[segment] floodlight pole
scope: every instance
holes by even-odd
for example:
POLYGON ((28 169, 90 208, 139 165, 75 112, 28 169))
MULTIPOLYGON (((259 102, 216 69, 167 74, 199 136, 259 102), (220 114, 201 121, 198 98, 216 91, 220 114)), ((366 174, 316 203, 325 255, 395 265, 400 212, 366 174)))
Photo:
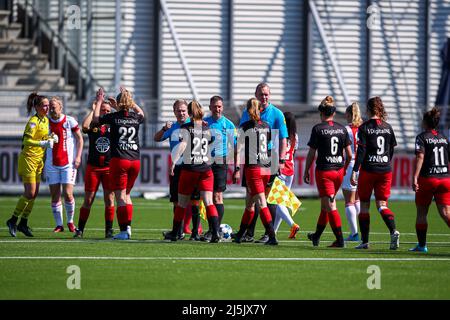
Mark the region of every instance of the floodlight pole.
POLYGON ((115 22, 116 26, 115 35, 115 69, 114 82, 115 90, 119 91, 120 84, 121 80, 121 54, 120 52, 121 48, 120 43, 121 45, 121 0, 116 0, 115 3, 115 22))
POLYGON ((188 65, 179 40, 176 32, 165 0, 160 0, 161 9, 163 13, 166 18, 168 25, 170 31, 173 39, 184 70, 191 90, 194 99, 198 100, 198 96, 196 88, 188 65))

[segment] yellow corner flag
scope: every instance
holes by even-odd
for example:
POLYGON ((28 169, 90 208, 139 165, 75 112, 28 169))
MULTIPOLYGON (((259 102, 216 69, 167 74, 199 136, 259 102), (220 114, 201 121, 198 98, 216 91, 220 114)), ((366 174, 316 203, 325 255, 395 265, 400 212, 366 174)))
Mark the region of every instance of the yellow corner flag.
POLYGON ((282 180, 276 177, 274 181, 271 189, 267 198, 267 203, 274 204, 286 206, 290 211, 293 217, 302 203, 288 187, 284 184, 282 180))
POLYGON ((207 221, 207 217, 206 208, 204 204, 203 200, 200 200, 199 208, 200 216, 203 220, 207 221))

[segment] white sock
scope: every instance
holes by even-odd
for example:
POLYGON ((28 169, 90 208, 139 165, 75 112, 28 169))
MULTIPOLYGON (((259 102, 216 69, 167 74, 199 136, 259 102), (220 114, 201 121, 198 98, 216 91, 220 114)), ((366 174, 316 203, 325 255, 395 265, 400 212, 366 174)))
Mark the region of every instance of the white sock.
POLYGON ((63 212, 62 203, 60 202, 54 203, 52 202, 51 206, 53 215, 56 223, 56 226, 62 226, 63 224, 63 212))
POLYGON ((347 206, 346 204, 345 211, 346 215, 350 228, 352 236, 353 235, 357 233, 357 213, 356 208, 354 204, 348 204, 347 206))
POLYGON ((73 223, 74 214, 75 210, 75 201, 73 198, 72 202, 65 201, 65 207, 66 211, 67 223, 73 223))
POLYGON ((278 205, 276 211, 276 216, 282 218, 280 219, 284 220, 291 228, 294 224, 295 223, 290 215, 289 211, 286 206, 278 205))
POLYGON ((360 201, 358 200, 355 201, 355 206, 357 215, 359 215, 360 211, 360 201))
MULTIPOLYGON (((282 219, 281 218, 279 214, 277 212, 273 226, 274 228, 274 232, 277 233, 279 228, 281 224, 282 219)), ((278 212, 278 209, 277 210, 278 212)))

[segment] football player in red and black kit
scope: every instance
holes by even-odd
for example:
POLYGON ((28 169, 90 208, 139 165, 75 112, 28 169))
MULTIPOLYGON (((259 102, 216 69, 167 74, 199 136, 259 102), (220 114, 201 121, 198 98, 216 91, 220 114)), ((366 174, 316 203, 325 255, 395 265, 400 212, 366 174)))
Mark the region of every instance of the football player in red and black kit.
POLYGON ((179 230, 192 194, 194 190, 198 190, 205 204, 208 221, 212 229, 212 236, 210 242, 215 243, 220 241, 219 232, 218 213, 213 202, 213 195, 214 177, 211 168, 212 159, 211 152, 212 135, 206 122, 203 121, 203 114, 202 107, 198 101, 194 100, 188 104, 188 113, 191 119, 189 123, 183 124, 180 128, 180 143, 174 148, 172 156, 173 162, 171 168, 171 174, 173 177, 176 164, 182 155, 183 157, 183 162, 179 179, 178 188, 178 202, 175 209, 172 232, 168 236, 166 240, 177 241, 177 231, 179 230))
POLYGON ((391 235, 390 250, 396 250, 399 246, 399 240, 400 234, 396 229, 394 214, 387 206, 387 202, 390 195, 391 184, 392 180, 392 160, 394 148, 397 144, 394 132, 390 124, 385 121, 387 115, 385 111, 383 103, 380 97, 373 97, 368 100, 367 107, 367 114, 370 119, 362 124, 358 129, 358 147, 351 179, 352 185, 358 185, 358 194, 359 192, 361 210, 358 217, 362 239, 361 244, 354 248, 359 249, 369 249, 369 240, 370 218, 369 214, 370 202, 372 191, 375 193, 376 206, 389 230, 391 235), (356 177, 359 170, 359 178, 356 177))
POLYGON ((93 126, 97 125, 110 124, 111 150, 110 175, 115 178, 111 180, 111 187, 114 191, 118 207, 117 210, 117 217, 120 228, 120 233, 114 236, 114 239, 123 240, 127 240, 131 238, 131 224, 133 211, 133 207, 130 195, 132 188, 140 170, 139 128, 144 119, 144 113, 142 109, 134 103, 130 92, 122 87, 121 92, 117 97, 117 112, 106 114, 100 117, 100 112, 101 106, 104 100, 104 93, 101 88, 97 94, 97 104, 94 112, 93 121, 93 126))
MULTIPOLYGON (((81 208, 78 223, 78 227, 74 237, 79 238, 83 236, 85 226, 89 217, 91 207, 95 199, 95 195, 101 183, 103 187, 105 210, 104 214, 105 218, 105 238, 113 238, 113 229, 112 229, 115 210, 114 203, 114 193, 110 186, 111 178, 109 168, 109 163, 111 158, 110 129, 108 125, 104 125, 91 127, 94 110, 96 106, 96 102, 94 102, 90 113, 85 118, 82 123, 82 131, 88 135, 89 141, 89 148, 87 165, 85 175, 85 196, 83 204, 81 208)), ((111 113, 111 102, 107 100, 102 103, 100 111, 100 116, 111 113)))
POLYGON ((419 134, 416 138, 416 163, 413 172, 413 180, 412 187, 416 194, 415 200, 417 209, 416 228, 416 232, 418 239, 418 244, 409 251, 428 252, 426 244, 426 237, 428 224, 427 217, 429 207, 434 196, 439 214, 450 228, 450 190, 449 161, 450 149, 448 139, 440 133, 436 131, 440 120, 440 112, 436 107, 431 110, 424 113, 422 125, 425 131, 419 134))
POLYGON ((314 246, 318 246, 320 238, 329 220, 329 222, 336 239, 329 247, 336 247, 341 248, 345 246, 341 228, 341 219, 336 204, 335 197, 342 183, 346 168, 352 158, 351 144, 346 127, 333 121, 336 110, 332 96, 327 96, 321 103, 318 108, 322 122, 313 127, 308 145, 309 149, 306 161, 303 178, 305 183, 310 184, 310 179, 309 172, 317 150, 318 155, 316 161, 315 177, 320 198, 321 198, 321 210, 315 232, 307 235, 312 242, 314 246), (346 154, 345 161, 343 156, 344 150, 346 154))
POLYGON ((277 245, 278 243, 274 230, 272 218, 266 200, 267 185, 271 177, 271 161, 268 147, 271 140, 271 130, 269 124, 261 120, 260 115, 260 109, 261 105, 259 100, 252 98, 247 101, 246 109, 249 117, 249 120, 241 124, 238 136, 236 166, 233 177, 233 181, 237 183, 237 175, 239 171, 239 164, 241 149, 244 148, 245 152, 244 174, 245 176, 247 189, 250 195, 247 199, 246 207, 241 222, 239 231, 236 234, 233 241, 241 244, 243 236, 253 219, 255 212, 255 203, 260 209, 260 216, 269 239, 264 243, 268 245, 277 245))

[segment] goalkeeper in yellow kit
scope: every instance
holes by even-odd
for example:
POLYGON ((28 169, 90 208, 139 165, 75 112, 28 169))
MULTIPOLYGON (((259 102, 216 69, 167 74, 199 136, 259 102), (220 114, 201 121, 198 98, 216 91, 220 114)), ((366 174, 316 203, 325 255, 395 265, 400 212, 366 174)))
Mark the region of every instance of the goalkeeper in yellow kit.
POLYGON ((24 193, 19 199, 13 214, 11 218, 6 222, 11 236, 16 237, 16 230, 20 231, 29 237, 33 237, 31 230, 27 225, 28 219, 39 191, 40 179, 44 164, 43 160, 46 148, 52 148, 54 143, 56 142, 54 137, 49 136, 49 121, 46 115, 49 108, 49 100, 44 96, 38 95, 36 92, 29 95, 27 102, 27 110, 29 115, 34 108, 36 112, 29 120, 24 131, 22 143, 22 150, 19 156, 18 167, 18 172, 24 185, 24 193), (20 223, 17 225, 18 217, 21 217, 20 223))

